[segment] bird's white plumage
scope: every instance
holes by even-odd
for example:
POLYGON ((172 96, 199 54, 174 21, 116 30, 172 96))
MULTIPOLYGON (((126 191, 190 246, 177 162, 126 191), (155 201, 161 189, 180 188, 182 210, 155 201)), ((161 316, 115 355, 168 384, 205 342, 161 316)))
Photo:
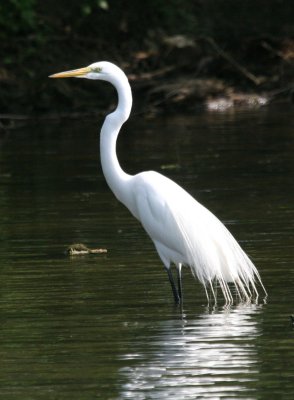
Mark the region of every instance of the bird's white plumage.
POLYGON ((242 292, 254 283, 254 276, 259 276, 255 267, 227 229, 212 213, 198 202, 188 193, 173 181, 158 173, 149 170, 134 176, 131 181, 133 201, 130 210, 136 218, 140 221, 154 243, 163 262, 168 269, 172 263, 177 264, 183 264, 191 267, 193 275, 199 279, 204 286, 216 279, 224 286, 227 282, 234 282, 242 292))
POLYGON ((187 265, 204 286, 207 295, 207 286, 211 288, 213 296, 216 300, 213 283, 218 282, 227 303, 233 302, 233 298, 228 283, 233 282, 240 299, 250 300, 253 292, 258 298, 258 294, 255 284, 256 278, 265 291, 258 272, 256 268, 225 226, 208 210, 198 202, 182 188, 173 181, 154 171, 143 172, 133 176, 129 175, 122 170, 119 164, 116 153, 116 141, 122 124, 128 119, 132 105, 132 98, 131 89, 127 78, 123 71, 114 64, 107 62, 99 62, 82 69, 64 72, 51 76, 55 78, 70 77, 74 76, 107 81, 114 85, 118 94, 118 105, 115 111, 107 116, 101 129, 100 142, 100 152, 102 168, 107 182, 114 194, 130 211, 141 223, 152 240, 164 265, 168 272, 176 301, 181 297, 181 286, 180 273, 182 265, 187 265), (179 292, 177 292, 170 271, 171 264, 175 264, 179 272, 179 292))

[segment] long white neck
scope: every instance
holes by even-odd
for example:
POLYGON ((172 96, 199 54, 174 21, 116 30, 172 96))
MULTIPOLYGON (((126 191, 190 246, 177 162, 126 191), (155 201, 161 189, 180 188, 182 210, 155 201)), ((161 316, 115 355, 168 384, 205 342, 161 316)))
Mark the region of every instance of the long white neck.
POLYGON ((124 172, 120 166, 116 153, 116 144, 118 135, 122 125, 129 117, 132 105, 132 95, 130 86, 127 78, 123 72, 117 77, 111 77, 108 81, 113 84, 117 91, 118 95, 118 104, 116 110, 107 116, 102 127, 100 137, 100 155, 103 172, 106 180, 109 186, 117 198, 124 204, 128 196, 128 188, 127 182, 130 180, 131 176, 124 172))

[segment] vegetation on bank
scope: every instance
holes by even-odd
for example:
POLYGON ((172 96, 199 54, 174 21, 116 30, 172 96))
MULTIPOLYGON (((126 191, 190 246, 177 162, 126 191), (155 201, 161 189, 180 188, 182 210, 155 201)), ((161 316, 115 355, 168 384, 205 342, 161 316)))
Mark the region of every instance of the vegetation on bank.
POLYGON ((113 98, 113 92, 102 84, 99 88, 99 94, 80 82, 70 83, 66 81, 53 82, 46 78, 51 73, 86 65, 94 61, 105 59, 115 62, 124 68, 131 79, 138 107, 147 102, 154 110, 179 108, 183 111, 193 111, 195 105, 210 98, 220 97, 239 100, 245 93, 254 94, 265 93, 272 98, 292 94, 294 53, 294 2, 286 0, 186 0, 147 0, 143 3, 133 0, 82 0, 78 1, 60 0, 43 1, 39 0, 7 0, 0 3, 0 114, 30 114, 74 110, 85 111, 96 110, 100 98, 105 107, 105 97, 113 98))

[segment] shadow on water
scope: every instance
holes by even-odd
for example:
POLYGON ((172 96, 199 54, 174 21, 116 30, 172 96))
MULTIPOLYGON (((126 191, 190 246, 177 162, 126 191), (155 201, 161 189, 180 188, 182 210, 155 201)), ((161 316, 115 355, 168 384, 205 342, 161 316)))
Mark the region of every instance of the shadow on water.
POLYGON ((186 268, 183 274, 185 319, 173 304, 169 283, 151 242, 136 221, 116 200, 107 187, 99 165, 97 121, 72 121, 9 132, 0 140, 0 278, 1 286, 0 309, 0 396, 6 400, 41 399, 158 399, 227 398, 266 399, 275 398, 294 399, 294 331, 288 316, 294 313, 293 222, 293 109, 280 107, 229 114, 205 114, 194 117, 161 118, 154 120, 133 119, 124 128, 118 143, 119 158, 124 169, 132 173, 153 168, 177 181, 224 221, 256 264, 269 295, 267 305, 235 306, 228 310, 223 309, 207 310, 204 290, 186 268), (107 254, 71 258, 64 255, 64 251, 72 242, 80 242, 92 248, 101 247, 109 249, 107 254))

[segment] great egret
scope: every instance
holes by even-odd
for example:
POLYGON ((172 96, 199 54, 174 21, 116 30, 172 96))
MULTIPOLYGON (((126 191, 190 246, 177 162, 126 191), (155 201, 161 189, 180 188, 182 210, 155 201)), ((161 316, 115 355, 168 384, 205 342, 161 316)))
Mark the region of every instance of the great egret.
POLYGON ((207 287, 210 287, 215 303, 217 299, 213 283, 219 284, 227 304, 234 302, 229 283, 233 283, 240 300, 250 301, 253 295, 258 296, 258 292, 255 284, 256 278, 266 293, 259 274, 256 268, 225 226, 207 209, 198 202, 180 186, 168 178, 154 171, 141 172, 133 176, 126 173, 121 169, 116 153, 116 142, 121 127, 130 115, 132 104, 132 95, 131 88, 126 75, 120 68, 109 62, 96 62, 84 68, 58 73, 50 76, 52 78, 64 78, 73 77, 108 81, 116 88, 118 95, 118 104, 116 109, 106 117, 101 130, 100 141, 100 153, 103 172, 109 186, 118 200, 122 202, 141 223, 152 240, 168 274, 176 304, 182 301, 181 265, 190 266, 193 275, 202 283, 209 301, 207 287), (175 264, 177 270, 178 284, 177 289, 171 270, 171 264, 175 264))

